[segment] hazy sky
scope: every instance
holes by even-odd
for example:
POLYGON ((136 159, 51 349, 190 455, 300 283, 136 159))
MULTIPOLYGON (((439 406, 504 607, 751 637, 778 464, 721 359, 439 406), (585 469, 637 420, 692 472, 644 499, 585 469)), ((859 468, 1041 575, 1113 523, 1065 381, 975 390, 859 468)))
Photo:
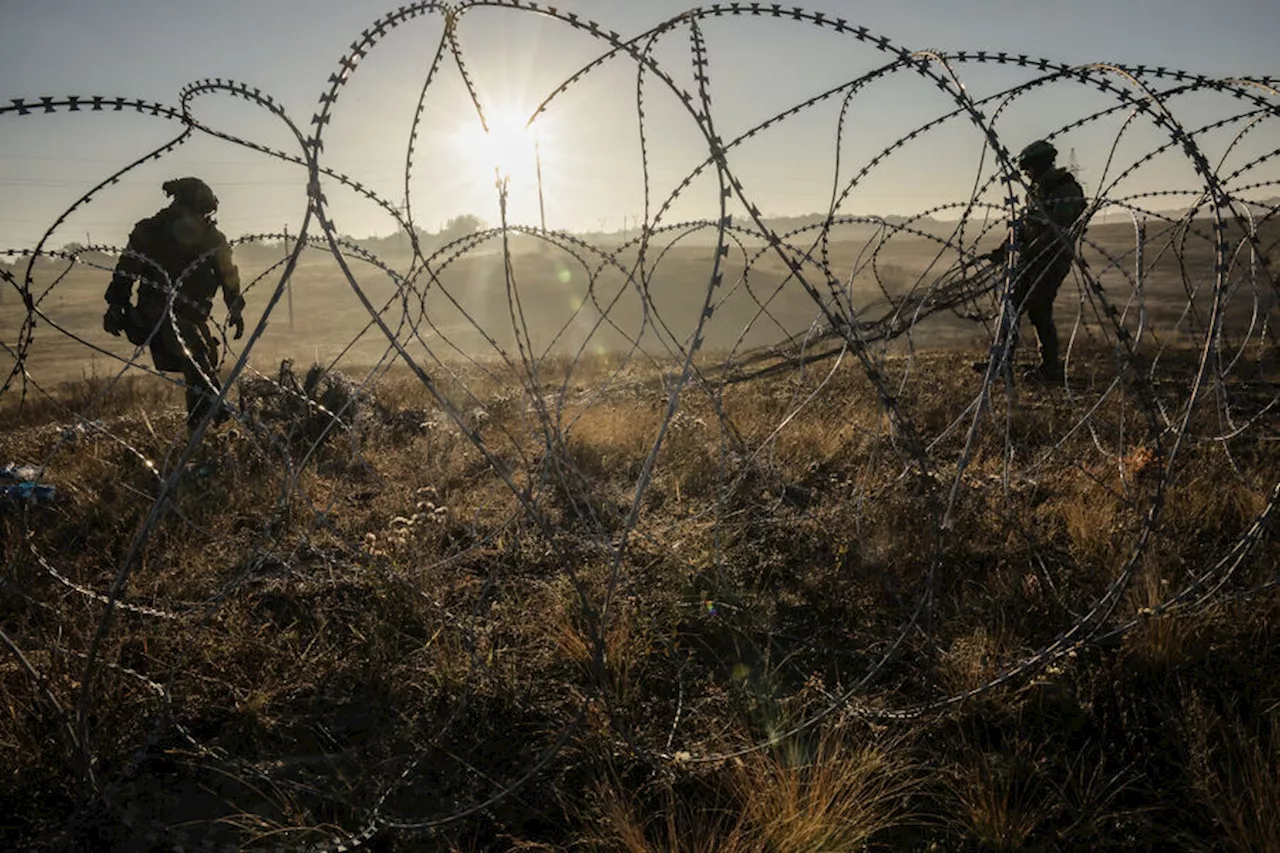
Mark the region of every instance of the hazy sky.
MULTIPOLYGON (((221 0, 0 0, 0 103, 45 95, 120 95, 177 104, 183 85, 207 77, 233 78, 268 92, 305 131, 341 55, 369 24, 400 5, 328 0, 221 0)), ((1280 4, 1272 0, 1074 0, 1067 2, 893 0, 871 3, 812 0, 802 8, 849 20, 910 49, 1012 51, 1074 64, 1105 61, 1167 66, 1207 75, 1280 76, 1280 4)), ((594 71, 556 100, 537 124, 547 226, 572 230, 617 229, 644 209, 635 63, 619 58, 594 71)), ((931 82, 908 70, 869 86, 853 99, 842 145, 836 146, 839 99, 791 119, 731 153, 730 162, 753 199, 766 214, 798 214, 828 208, 839 153, 842 182, 892 142, 955 106, 931 82)), ((76 198, 117 168, 178 136, 181 123, 132 113, 0 115, 0 249, 30 246, 76 198)), ((830 87, 846 83, 891 58, 867 45, 793 20, 722 17, 705 20, 713 121, 726 139, 830 87)), ((223 203, 219 221, 231 235, 297 228, 306 206, 303 171, 231 142, 201 135, 160 160, 136 169, 71 218, 51 237, 54 247, 73 240, 122 245, 132 222, 163 205, 159 183, 169 177, 197 173, 213 185, 223 203)), ((493 224, 499 218, 492 167, 497 159, 510 175, 510 219, 536 225, 539 215, 531 141, 486 145, 454 61, 448 56, 426 98, 409 192, 416 225, 435 232, 451 216, 471 211, 493 224)), ((431 13, 395 29, 362 61, 341 93, 325 135, 324 163, 361 181, 398 206, 404 201, 406 148, 419 94, 443 30, 443 17, 431 13)), ((461 49, 485 107, 496 116, 526 115, 561 83, 605 50, 605 44, 527 11, 473 7, 459 20, 461 49)), ((875 168, 840 208, 849 213, 907 213, 967 197, 980 168, 981 138, 967 121, 952 121, 900 150, 875 168)), ((665 85, 649 76, 643 89, 652 214, 708 152, 693 120, 665 85)), ((1011 149, 1115 101, 1080 83, 1056 83, 1015 100, 996 128, 1011 149)), ((203 123, 236 137, 295 152, 298 146, 278 119, 222 94, 195 99, 193 113, 203 123)), ((561 0, 554 5, 633 36, 694 6, 669 0, 561 0)), ((1087 187, 1098 179, 1124 116, 1067 134, 1062 147, 1074 149, 1087 187)), ((392 233, 394 220, 353 194, 333 186, 327 194, 339 230, 358 236, 392 233)), ((1197 186, 1185 161, 1168 156, 1137 172, 1116 193, 1197 186)), ((980 97, 1035 78, 1036 71, 964 63, 955 68, 970 94, 980 97)), ((694 90, 689 28, 684 25, 653 45, 653 56, 682 85, 694 90)), ((1172 100, 1173 112, 1190 127, 1240 111, 1238 101, 1203 93, 1172 100)), ((704 178, 682 193, 663 221, 712 215, 718 199, 715 183, 704 178)), ((1116 157, 1133 159, 1160 139, 1145 124, 1127 130, 1116 157)), ((1240 158, 1278 145, 1275 118, 1232 151, 1240 158)), ((1240 124, 1216 142, 1225 149, 1240 124)))

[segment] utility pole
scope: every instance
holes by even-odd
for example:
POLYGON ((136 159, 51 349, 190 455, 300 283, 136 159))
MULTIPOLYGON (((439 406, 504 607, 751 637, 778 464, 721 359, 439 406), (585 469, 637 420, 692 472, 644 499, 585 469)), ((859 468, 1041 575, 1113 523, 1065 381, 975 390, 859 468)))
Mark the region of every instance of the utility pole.
POLYGON ((545 210, 544 203, 542 173, 540 154, 540 137, 535 125, 534 130, 535 158, 537 187, 540 216, 541 230, 545 235, 546 229, 545 210))
MULTIPOLYGON (((288 313, 289 327, 291 331, 294 329, 294 318, 292 292, 292 273, 286 282, 287 307, 288 313)), ((289 232, 287 223, 285 223, 283 231, 283 238, 284 256, 287 260, 290 254, 289 243, 289 232)))
MULTIPOLYGON (((411 224, 406 220, 403 224, 398 233, 400 245, 403 247, 411 224)), ((406 192, 402 199, 402 204, 394 209, 402 215, 407 213, 409 208, 409 200, 406 192)))

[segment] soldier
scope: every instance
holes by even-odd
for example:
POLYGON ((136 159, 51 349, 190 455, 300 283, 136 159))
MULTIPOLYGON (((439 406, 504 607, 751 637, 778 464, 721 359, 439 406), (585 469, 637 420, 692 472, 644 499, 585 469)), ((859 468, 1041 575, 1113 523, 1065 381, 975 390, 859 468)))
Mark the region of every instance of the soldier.
MULTIPOLYGON (((1012 304, 1018 315, 1010 321, 1011 347, 1017 344, 1018 320, 1025 312, 1035 328, 1040 348, 1041 365, 1027 372, 1028 378, 1061 382, 1063 374, 1058 335, 1053 318, 1053 303, 1063 281, 1070 273, 1074 257, 1074 242, 1083 224, 1079 221, 1087 206, 1081 186, 1070 172, 1053 164, 1058 153, 1051 143, 1038 139, 1024 148, 1018 158, 1019 168, 1031 179, 1026 204, 1015 226, 1019 230, 1022 250, 1013 279, 1012 304)), ((1008 255, 1008 240, 985 256, 996 263, 1003 263, 1008 255)), ((974 367, 985 370, 987 362, 974 367)))
MULTIPOLYGON (((208 326, 214 295, 221 288, 228 311, 228 324, 235 329, 234 339, 242 338, 244 327, 239 277, 228 242, 212 220, 219 203, 209 186, 198 178, 187 177, 166 181, 161 187, 172 203, 155 215, 136 223, 104 296, 109 306, 104 317, 104 331, 118 337, 123 330, 135 345, 149 340, 152 357, 158 371, 181 372, 186 383, 187 427, 195 429, 208 412, 220 390, 218 374, 218 342, 208 326), (130 303, 134 280, 139 281, 137 308, 130 303)), ((215 414, 215 423, 224 421, 229 413, 224 408, 215 414)))

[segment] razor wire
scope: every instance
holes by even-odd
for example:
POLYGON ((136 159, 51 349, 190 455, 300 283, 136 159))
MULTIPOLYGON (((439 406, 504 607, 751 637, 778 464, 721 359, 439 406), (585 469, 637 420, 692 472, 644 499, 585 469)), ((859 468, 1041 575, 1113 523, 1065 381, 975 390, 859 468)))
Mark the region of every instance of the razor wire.
MULTIPOLYGON (((309 577, 317 563, 339 579, 395 571, 375 544, 449 515, 424 486, 413 509, 359 540, 334 523, 342 489, 312 493, 300 480, 337 441, 347 449, 346 471, 378 470, 367 402, 394 370, 408 371, 435 409, 409 431, 442 434, 474 454, 486 483, 512 499, 502 523, 471 524, 466 546, 431 563, 432 570, 524 547, 542 551, 585 621, 583 677, 560 685, 568 697, 531 763, 479 791, 428 813, 392 814, 397 793, 449 750, 443 745, 468 710, 465 695, 422 732, 393 732, 387 744, 411 752, 379 763, 390 780, 345 810, 354 817, 322 843, 289 843, 280 849, 350 851, 386 831, 429 833, 486 812, 544 771, 600 716, 621 750, 656 769, 720 761, 773 745, 844 714, 885 722, 926 719, 1156 619, 1274 588, 1275 579, 1240 576, 1271 533, 1280 481, 1233 456, 1232 443, 1275 434, 1280 393, 1275 325, 1280 305, 1274 262, 1280 237, 1276 149, 1236 154, 1280 122, 1280 95, 1272 78, 1211 79, 1172 69, 1107 63, 1072 65, 1005 52, 914 51, 843 19, 762 2, 697 7, 630 38, 553 7, 513 0, 408 4, 372 22, 341 56, 309 122, 298 122, 269 93, 233 80, 200 80, 181 89, 176 106, 112 96, 15 98, 0 108, 0 123, 66 113, 132 113, 171 124, 174 137, 94 185, 52 222, 34 250, 8 249, 2 285, 20 297, 25 317, 2 349, 13 363, 0 390, 0 403, 64 405, 30 362, 50 336, 113 364, 111 377, 56 431, 23 436, 42 456, 37 481, 55 481, 59 460, 90 444, 110 445, 144 477, 127 487, 138 511, 125 554, 103 555, 97 572, 59 563, 56 543, 43 542, 30 507, 18 513, 25 540, 8 544, 6 560, 42 573, 97 621, 83 648, 66 648, 51 630, 5 623, 1 636, 102 802, 145 836, 190 844, 198 831, 141 814, 138 772, 158 752, 186 750, 194 767, 278 788, 300 785, 262 757, 211 744, 174 717, 178 673, 147 673, 107 658, 121 620, 160 621, 216 634, 222 609, 274 576, 309 577), (691 691, 680 676, 646 689, 680 697, 660 738, 629 721, 608 669, 624 653, 609 629, 637 596, 645 551, 696 574, 728 570, 726 537, 772 523, 780 507, 822 486, 787 484, 776 463, 780 437, 805 414, 834 402, 849 372, 882 418, 850 429, 866 446, 860 474, 824 496, 853 505, 860 536, 909 524, 921 543, 920 574, 895 623, 873 647, 828 655, 861 668, 817 709, 736 751, 683 739, 691 691), (159 459, 122 425, 94 416, 128 376, 177 383, 150 367, 142 344, 129 357, 61 321, 48 299, 72 272, 112 272, 100 259, 129 251, 105 244, 69 252, 48 247, 65 222, 134 170, 164 159, 200 136, 297 168, 307 213, 290 251, 247 284, 243 293, 262 313, 241 347, 223 338, 225 381, 215 403, 234 410, 233 439, 206 420, 159 459), (530 127, 608 67, 632 69, 644 212, 637 235, 612 242, 510 220, 507 181, 497 176, 500 223, 435 247, 425 246, 413 211, 420 132, 432 122, 428 99, 454 70, 482 128, 490 122, 462 40, 474 13, 540 17, 592 42, 599 52, 537 104, 530 127), (960 690, 903 683, 907 649, 937 654, 946 636, 936 613, 976 504, 1031 553, 1042 583, 1058 591, 1046 554, 1070 567, 1048 535, 1019 519, 1023 497, 1063 471, 1078 471, 1097 493, 1125 505, 1109 579, 1091 601, 1060 602, 1061 624, 1041 646, 1008 655, 999 670, 960 690), (1014 378, 1016 219, 1027 184, 1016 167, 1003 115, 1054 87, 1076 87, 1111 103, 1037 134, 1052 142, 1119 119, 1060 302, 1075 300, 1063 382, 1037 393, 1014 378), (216 540, 178 504, 210 442, 229 453, 278 468, 274 511, 254 528, 248 558, 197 600, 169 600, 137 589, 151 542, 172 529, 216 540), (718 56, 705 34, 740 18, 837 35, 881 64, 726 137, 717 112, 718 56), (395 31, 417 26, 437 37, 414 110, 404 158, 402 205, 325 162, 325 136, 365 60, 395 31), (1174 589, 1131 615, 1122 609, 1159 543, 1179 536, 1170 502, 1192 452, 1219 447, 1258 500, 1243 531, 1206 565, 1186 567, 1174 589), (830 206, 817 221, 779 232, 762 211, 735 160, 752 142, 830 104, 837 104, 830 206), (255 356, 307 253, 327 255, 363 311, 359 336, 300 381, 287 361, 275 375, 255 356), (852 214, 847 207, 885 164, 911 156, 914 144, 960 126, 979 143, 971 194, 901 218, 852 214), (624 495, 608 499, 571 452, 576 427, 617 400, 645 400, 659 416, 624 495), (861 97, 902 79, 916 83, 947 106, 861 162, 845 163, 861 97), (931 370, 956 368, 926 345, 939 320, 968 323, 987 343, 985 367, 972 375, 972 396, 936 423, 916 399, 931 370), (583 273, 586 286, 549 341, 535 341, 515 241, 553 251, 583 273), (689 432, 711 437, 716 429, 719 458, 713 494, 685 518, 662 518, 652 500, 672 474, 664 449, 689 432), (113 770, 95 755, 95 719, 111 678, 140 686, 159 703, 131 760, 113 770), (340 235, 329 197, 340 188, 376 205, 410 239, 407 269, 340 235), (675 106, 703 146, 698 164, 663 195, 650 162, 666 131, 650 117, 662 101, 675 106), (234 97, 280 121, 297 146, 287 151, 200 119, 200 100, 234 97), (496 324, 472 312, 451 271, 487 253, 499 258, 508 315, 496 324), (691 244, 709 259, 694 317, 673 316, 660 294, 671 258, 691 244), (1132 192, 1126 182, 1165 155, 1182 155, 1197 183, 1132 192), (754 437, 725 395, 764 387, 783 414, 754 437), (41 646, 79 674, 60 702, 30 650, 41 646), (1181 307, 1171 318, 1154 317, 1155 269, 1177 277, 1181 307), (718 351, 707 338, 733 298, 748 303, 747 319, 718 351), (280 533, 300 516, 341 544, 326 553, 280 533), (707 218, 679 222, 673 213, 707 179, 715 194, 707 218), (693 524, 711 527, 710 555, 690 559, 672 541, 693 524), (1208 95, 1236 112, 1197 124, 1182 115, 1185 100, 1208 95), (594 342, 608 338, 618 365, 582 388, 594 342), (996 68, 1013 79, 989 95, 970 94, 964 72, 996 68), (1093 224, 1114 214, 1132 223, 1132 248, 1110 244, 1093 224), (348 354, 360 340, 374 339, 381 355, 355 379, 348 354), (1048 419, 1057 406, 1047 445, 1025 450, 1026 420, 1048 419), (1160 134, 1160 143, 1127 157, 1118 152, 1139 128, 1160 134), (977 248, 1007 236, 1015 261, 997 266, 977 248), (915 517, 880 519, 874 509, 906 494, 915 517), (904 243, 923 268, 890 272, 904 243), (503 405, 517 412, 524 432, 490 413, 503 405), (459 314, 465 336, 439 322, 442 310, 459 314), (798 300, 809 311, 803 324, 782 315, 798 300), (389 295, 374 294, 366 270, 390 283, 389 295), (678 44, 687 68, 658 56, 678 44), (847 243, 861 245, 852 262, 835 257, 847 243), (1103 482, 1106 466, 1119 469, 1118 485, 1103 482), (1184 203, 1181 215, 1153 205, 1184 203)), ((497 628, 504 567, 495 559, 465 613, 440 604, 441 618, 463 636, 470 685, 495 679, 481 645, 497 628)), ((338 778, 308 784, 306 795, 328 805, 344 801, 338 778)), ((5 581, 6 594, 52 614, 51 604, 5 581)), ((702 603, 711 619, 733 605, 710 590, 702 603)), ((236 248, 291 239, 261 233, 235 239, 236 248)), ((171 307, 182 298, 181 281, 163 282, 171 307)), ((428 599, 406 570, 395 582, 428 599)), ((201 665, 193 648, 178 657, 201 665)))

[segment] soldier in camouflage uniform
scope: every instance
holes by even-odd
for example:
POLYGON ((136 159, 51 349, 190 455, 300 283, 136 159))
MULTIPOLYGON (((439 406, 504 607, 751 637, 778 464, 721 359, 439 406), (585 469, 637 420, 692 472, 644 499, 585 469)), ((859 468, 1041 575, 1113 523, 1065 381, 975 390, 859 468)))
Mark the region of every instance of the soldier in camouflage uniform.
MULTIPOLYGON (((218 342, 207 324, 216 292, 221 289, 229 313, 228 322, 240 339, 244 329, 239 275, 228 242, 212 220, 219 202, 209 186, 198 178, 188 177, 166 181, 161 187, 172 200, 168 207, 135 225, 104 296, 109 306, 104 317, 104 330, 118 337, 123 330, 135 345, 148 341, 155 366, 161 371, 182 373, 186 387, 187 423, 193 430, 209 411, 220 390, 218 374, 218 342), (131 304, 133 282, 139 283, 137 306, 131 304)), ((215 413, 217 423, 227 419, 226 410, 215 413)))
MULTIPOLYGON (((1087 207, 1082 187, 1070 172, 1054 165, 1057 152, 1053 145, 1038 139, 1023 149, 1018 158, 1019 168, 1031 179, 1027 201, 1015 226, 1020 232, 1021 255, 1013 278, 1012 303, 1019 319, 1025 312, 1034 326, 1040 346, 1041 365, 1028 373, 1030 378, 1052 381, 1062 381, 1063 371, 1058 334, 1053 318, 1053 304, 1061 284, 1070 273, 1074 258, 1074 242, 1083 224, 1080 220, 1087 207)), ((986 256, 998 264, 1007 258, 1008 240, 986 256)), ((1017 343, 1017 318, 1010 323, 1011 344, 1017 343)))

